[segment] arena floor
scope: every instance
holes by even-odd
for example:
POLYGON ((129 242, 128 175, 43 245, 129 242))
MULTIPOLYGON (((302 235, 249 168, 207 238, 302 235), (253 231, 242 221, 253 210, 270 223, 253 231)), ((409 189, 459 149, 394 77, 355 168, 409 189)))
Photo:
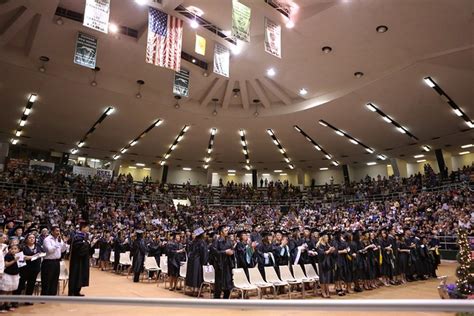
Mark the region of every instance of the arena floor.
MULTIPOLYGON (((138 315, 142 316, 151 315, 188 315, 195 312, 201 315, 217 315, 221 316, 232 315, 269 315, 273 316, 286 315, 327 315, 327 312, 276 310, 258 310, 244 309, 240 310, 208 309, 195 310, 174 308, 126 307, 121 306, 91 305, 37 304, 33 306, 22 306, 10 315, 36 315, 61 316, 68 314, 76 316, 85 315, 138 315)), ((87 296, 145 297, 164 298, 185 298, 194 299, 179 293, 171 292, 164 289, 162 283, 158 288, 154 282, 134 283, 128 278, 107 272, 102 272, 95 268, 91 268, 91 286, 83 289, 83 293, 87 296)), ((331 299, 439 299, 437 291, 438 280, 431 279, 394 287, 388 287, 347 296, 340 298, 335 296, 331 299)), ((454 274, 456 266, 455 262, 443 262, 438 271, 438 275, 448 275, 450 283, 455 280, 454 274)), ((447 313, 383 312, 384 316, 421 315, 450 315, 447 313)), ((356 311, 351 313, 351 316, 362 315, 380 315, 382 312, 374 312, 356 311)), ((331 312, 331 315, 347 315, 347 312, 331 312)))

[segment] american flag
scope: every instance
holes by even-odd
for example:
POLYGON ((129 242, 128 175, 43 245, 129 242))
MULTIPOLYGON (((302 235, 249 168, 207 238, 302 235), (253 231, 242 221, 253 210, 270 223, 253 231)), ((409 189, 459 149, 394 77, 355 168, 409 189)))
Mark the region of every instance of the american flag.
POLYGON ((159 66, 172 69, 177 72, 180 72, 181 53, 182 47, 183 21, 173 16, 171 16, 159 10, 149 7, 149 17, 146 58, 146 62, 159 66))

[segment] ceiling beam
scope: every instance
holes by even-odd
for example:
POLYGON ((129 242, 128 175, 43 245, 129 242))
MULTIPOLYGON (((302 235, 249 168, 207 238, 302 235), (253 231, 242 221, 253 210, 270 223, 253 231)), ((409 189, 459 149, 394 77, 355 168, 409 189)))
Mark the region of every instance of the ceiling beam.
POLYGON ((259 80, 262 84, 264 86, 267 88, 276 96, 286 105, 291 105, 292 103, 290 97, 283 91, 278 87, 277 87, 273 81, 265 77, 263 77, 259 78, 259 80))
POLYGON ((245 109, 249 109, 249 102, 247 85, 247 81, 245 80, 241 81, 239 81, 239 85, 241 98, 243 108, 245 109))
POLYGON ((251 79, 249 82, 257 94, 261 102, 265 108, 269 108, 271 107, 271 103, 267 96, 260 85, 257 81, 256 79, 251 79))
POLYGON ((215 94, 217 91, 226 80, 220 77, 217 77, 213 82, 211 87, 206 94, 202 100, 200 104, 200 106, 207 106, 208 104, 215 95, 215 94))
POLYGON ((15 9, 22 6, 25 6, 26 1, 22 0, 9 0, 11 1, 7 1, 7 2, 0 5, 0 14, 6 13, 15 9))
POLYGON ((25 55, 25 56, 29 56, 32 48, 33 47, 37 32, 39 28, 39 24, 41 20, 42 15, 38 14, 36 14, 33 19, 32 25, 31 26, 28 32, 28 36, 27 37, 24 51, 25 55))
POLYGON ((228 108, 229 104, 230 104, 230 100, 232 96, 233 90, 235 84, 235 80, 231 79, 229 79, 227 83, 227 87, 226 88, 223 102, 222 106, 224 109, 228 108))
POLYGON ((23 7, 11 20, 11 22, 7 25, 3 31, 0 36, 0 46, 7 44, 11 40, 12 40, 14 36, 18 34, 19 31, 23 29, 28 22, 32 19, 35 14, 33 11, 23 7))
POLYGON ((183 0, 164 0, 163 3, 163 7, 164 11, 174 11, 174 9, 183 3, 183 0))

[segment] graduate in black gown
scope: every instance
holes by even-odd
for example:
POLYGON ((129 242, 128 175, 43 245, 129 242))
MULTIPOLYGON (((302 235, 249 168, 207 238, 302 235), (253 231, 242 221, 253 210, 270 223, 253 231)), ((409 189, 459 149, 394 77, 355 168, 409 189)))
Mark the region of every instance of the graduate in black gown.
POLYGON ((274 248, 273 241, 273 237, 272 233, 268 231, 264 231, 262 234, 262 243, 258 244, 256 248, 257 254, 257 259, 258 269, 263 277, 266 280, 265 271, 264 267, 275 267, 274 248))
POLYGON ((168 274, 170 281, 170 286, 169 290, 172 291, 176 290, 177 284, 177 280, 179 276, 181 262, 185 261, 186 257, 184 245, 181 242, 181 235, 178 233, 173 233, 174 239, 167 244, 168 264, 168 274))
POLYGON ((394 273, 394 257, 393 253, 392 242, 389 238, 387 231, 384 228, 381 232, 381 236, 379 240, 382 261, 381 266, 381 278, 384 285, 388 287, 389 281, 393 279, 394 273))
POLYGON ((249 232, 245 230, 237 232, 239 240, 234 248, 235 252, 234 256, 235 256, 237 268, 243 268, 246 275, 249 279, 248 269, 255 267, 257 260, 257 251, 256 253, 257 241, 252 241, 251 243, 249 232))
POLYGON ((301 240, 300 235, 299 228, 300 227, 296 226, 291 228, 291 236, 290 236, 288 244, 290 252, 290 269, 295 262, 297 256, 298 250, 298 246, 302 245, 301 244, 301 240))
POLYGON ((223 225, 219 227, 219 235, 213 242, 210 248, 210 255, 209 262, 213 265, 215 272, 215 285, 214 298, 217 299, 221 298, 222 293, 224 298, 229 298, 233 285, 232 270, 234 267, 234 252, 232 243, 228 237, 229 230, 228 226, 223 225))
POLYGON ((335 279, 335 288, 338 295, 342 297, 346 293, 343 287, 344 283, 348 288, 348 281, 350 281, 350 274, 348 258, 349 254, 350 248, 348 244, 345 240, 344 236, 342 232, 339 231, 335 233, 335 237, 332 246, 336 248, 337 252, 335 252, 335 279))
POLYGON ((89 258, 90 246, 88 233, 89 231, 89 225, 85 222, 81 222, 79 225, 79 230, 74 233, 71 239, 71 245, 69 267, 68 296, 84 296, 80 292, 82 287, 87 287, 89 284, 89 258))
POLYGON ((275 243, 274 250, 275 266, 275 270, 280 278, 280 271, 279 266, 288 266, 290 262, 290 251, 288 243, 289 243, 288 238, 288 234, 286 231, 278 230, 275 233, 275 243))
POLYGON ((134 275, 133 282, 138 283, 140 275, 143 271, 145 258, 147 254, 147 248, 145 242, 143 238, 143 230, 136 230, 136 238, 133 243, 131 249, 131 254, 133 257, 132 264, 132 268, 134 275))
POLYGON ((349 245, 351 249, 352 263, 353 278, 354 286, 354 292, 362 292, 363 283, 365 279, 364 266, 364 260, 363 253, 364 247, 360 239, 360 231, 355 231, 352 236, 352 240, 349 245))
POLYGON ((189 251, 185 284, 187 286, 193 288, 193 294, 197 294, 198 291, 203 281, 203 265, 206 265, 208 261, 208 248, 207 244, 204 240, 204 231, 201 227, 193 231, 194 238, 189 247, 189 251))
POLYGON ((321 237, 316 245, 318 255, 319 275, 319 280, 321 288, 323 298, 330 298, 329 285, 334 282, 334 273, 335 263, 333 258, 333 254, 338 251, 336 248, 329 245, 329 239, 327 230, 320 233, 321 237))
POLYGON ((433 262, 431 274, 430 276, 434 278, 438 278, 437 277, 436 271, 441 262, 440 259, 441 259, 439 251, 440 242, 437 236, 437 235, 436 231, 433 231, 433 235, 430 239, 428 244, 429 246, 430 255, 432 256, 433 262))

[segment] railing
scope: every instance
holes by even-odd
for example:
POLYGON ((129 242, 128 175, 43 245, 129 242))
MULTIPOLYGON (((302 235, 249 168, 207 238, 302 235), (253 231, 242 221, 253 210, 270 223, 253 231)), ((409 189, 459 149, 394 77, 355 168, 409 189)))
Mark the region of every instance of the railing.
POLYGON ((430 312, 472 312, 474 309, 474 300, 458 300, 424 299, 420 300, 406 299, 385 299, 377 300, 373 299, 365 300, 333 300, 329 301, 321 300, 247 300, 224 300, 202 299, 172 299, 116 297, 81 297, 47 296, 15 296, 8 296, 8 301, 19 302, 32 302, 70 304, 117 305, 144 306, 158 308, 186 308, 199 309, 203 308, 222 309, 255 310, 261 310, 265 309, 276 310, 289 310, 294 311, 298 310, 325 311, 347 311, 352 312, 356 310, 373 311, 407 311, 430 312))

